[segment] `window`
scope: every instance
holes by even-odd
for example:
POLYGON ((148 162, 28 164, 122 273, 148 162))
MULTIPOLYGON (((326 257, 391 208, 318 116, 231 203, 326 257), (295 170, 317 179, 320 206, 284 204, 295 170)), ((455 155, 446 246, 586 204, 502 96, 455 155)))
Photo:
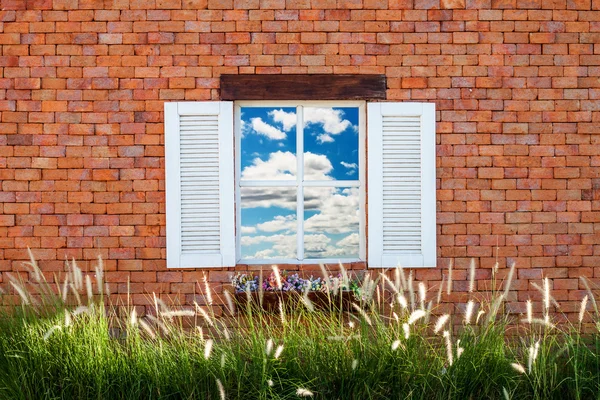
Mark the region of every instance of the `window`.
POLYGON ((417 103, 312 102, 276 102, 211 102, 165 103, 166 204, 167 214, 167 264, 169 268, 233 266, 237 263, 267 263, 276 262, 305 263, 367 260, 369 267, 392 267, 399 264, 408 267, 436 266, 435 192, 435 113, 433 104, 417 103))
POLYGON ((344 262, 364 260, 364 141, 365 102, 238 102, 235 107, 236 157, 237 258, 241 263, 260 264, 267 262, 291 263, 344 262))

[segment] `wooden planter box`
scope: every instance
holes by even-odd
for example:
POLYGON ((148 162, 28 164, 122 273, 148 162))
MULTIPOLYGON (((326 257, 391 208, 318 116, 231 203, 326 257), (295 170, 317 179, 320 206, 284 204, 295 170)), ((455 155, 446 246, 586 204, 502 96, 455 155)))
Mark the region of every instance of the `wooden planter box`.
MULTIPOLYGON (((316 308, 321 310, 336 309, 349 310, 353 310, 352 303, 356 301, 353 291, 343 291, 336 296, 330 295, 324 292, 316 291, 312 291, 308 293, 308 297, 316 308)), ((267 291, 262 293, 262 308, 267 311, 274 312, 279 310, 279 301, 286 307, 298 305, 301 301, 302 293, 295 291, 284 292, 276 291, 267 291)), ((248 297, 246 293, 234 293, 239 307, 244 308, 248 301, 248 297)), ((260 292, 251 292, 251 301, 256 305, 260 304, 260 292)))

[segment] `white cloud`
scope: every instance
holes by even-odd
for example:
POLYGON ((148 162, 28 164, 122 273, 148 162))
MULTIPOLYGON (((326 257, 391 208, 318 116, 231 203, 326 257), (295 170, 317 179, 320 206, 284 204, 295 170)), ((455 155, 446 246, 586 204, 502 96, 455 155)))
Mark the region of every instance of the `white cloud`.
POLYGON ((316 108, 308 107, 304 109, 304 116, 305 124, 309 125, 312 124, 321 124, 325 132, 332 135, 336 135, 339 134, 352 126, 351 121, 343 119, 343 110, 335 110, 331 108, 316 108))
POLYGON ((314 154, 310 152, 306 152, 304 155, 304 180, 334 180, 329 174, 333 171, 333 167, 327 156, 324 155, 314 154))
MULTIPOLYGON (((317 141, 319 144, 335 142, 332 135, 338 135, 351 127, 356 131, 357 127, 352 125, 350 121, 343 118, 344 114, 342 110, 335 110, 332 108, 326 108, 304 107, 304 123, 307 127, 312 124, 318 124, 322 126, 324 133, 317 135, 317 141)), ((296 126, 297 120, 296 112, 287 112, 282 109, 269 111, 268 115, 276 122, 282 124, 284 131, 288 132, 296 126)))
POLYGON ((253 257, 254 258, 287 258, 294 259, 297 257, 296 246, 296 234, 288 235, 278 234, 268 236, 264 235, 248 237, 248 236, 241 238, 241 245, 246 246, 259 245, 268 243, 271 251, 269 252, 262 250, 257 251, 253 257))
POLYGON ((278 110, 269 111, 268 115, 273 119, 273 121, 281 123, 283 126, 284 131, 288 132, 296 126, 297 120, 296 113, 292 112, 289 113, 284 111, 282 108, 278 110))
MULTIPOLYGON (((332 239, 324 234, 308 234, 304 236, 305 257, 314 258, 333 258, 355 254, 358 255, 358 234, 354 233, 339 241, 336 245, 331 245, 332 239)), ((268 249, 257 250, 253 255, 245 255, 245 257, 256 259, 265 259, 282 258, 295 259, 297 256, 296 248, 297 244, 297 238, 295 234, 277 234, 268 236, 264 235, 251 237, 242 237, 242 246, 263 245, 269 245, 268 249)))
POLYGON ((275 217, 273 220, 262 223, 257 224, 258 230, 265 232, 276 232, 284 230, 287 231, 296 231, 297 225, 296 219, 295 215, 282 216, 280 215, 275 217))
MULTIPOLYGON (((242 237, 241 246, 261 245, 268 244, 271 248, 257 251, 250 258, 260 259, 283 258, 295 259, 297 256, 296 247, 297 249, 297 238, 295 234, 285 235, 280 234, 276 235, 266 236, 242 237)), ((323 234, 304 235, 305 251, 313 257, 333 257, 346 254, 348 253, 343 249, 331 246, 331 239, 327 236, 323 234)))
POLYGON ((256 117, 251 119, 252 128, 255 132, 268 138, 272 140, 279 140, 286 139, 287 135, 283 132, 275 127, 264 122, 260 117, 256 117))
POLYGON ((343 161, 341 161, 340 164, 344 167, 348 169, 346 173, 346 175, 353 175, 356 171, 358 168, 358 167, 357 163, 347 163, 343 161))
POLYGON ((347 163, 343 161, 341 161, 340 164, 346 168, 351 169, 357 169, 358 167, 359 166, 355 163, 347 163))
POLYGON ((360 221, 359 210, 360 197, 358 188, 353 188, 345 189, 339 194, 335 189, 323 188, 313 188, 319 190, 318 194, 321 201, 317 209, 320 212, 308 218, 304 223, 304 230, 307 232, 323 232, 333 234, 354 232, 358 231, 360 221))
MULTIPOLYGON (((358 231, 360 222, 359 207, 360 197, 358 188, 344 189, 341 193, 335 188, 317 188, 305 188, 305 210, 319 212, 311 216, 304 221, 304 231, 308 233, 342 234, 358 231)), ((243 208, 260 207, 280 207, 295 210, 295 188, 284 196, 280 193, 272 193, 269 198, 251 198, 251 202, 247 202, 246 189, 259 189, 263 191, 271 188, 244 188, 243 195, 243 208)), ((296 232, 297 223, 295 215, 284 216, 280 215, 268 221, 256 225, 257 231, 266 232, 277 232, 281 231, 296 232)), ((281 193, 281 188, 276 189, 281 193)))
POLYGON ((288 151, 286 152, 278 151, 269 154, 269 159, 264 162, 261 158, 257 157, 252 160, 252 165, 246 167, 242 170, 241 177, 242 180, 295 180, 297 168, 296 156, 292 153, 288 151))
MULTIPOLYGON (((289 152, 278 151, 270 154, 268 160, 264 161, 259 158, 255 158, 250 166, 245 167, 241 174, 242 180, 283 180, 292 181, 296 180, 297 166, 297 160, 295 155, 289 152)), ((278 187, 274 188, 264 187, 259 188, 251 187, 242 187, 242 193, 243 201, 242 205, 244 208, 269 207, 280 207, 291 210, 296 210, 296 187, 278 187)), ((329 175, 334 168, 326 156, 306 152, 304 156, 305 162, 304 171, 306 180, 322 180, 329 181, 334 179, 329 175)), ((305 208, 318 208, 321 201, 312 188, 305 191, 305 208)))
POLYGON ((256 252, 252 258, 259 259, 265 259, 272 258, 272 254, 274 253, 273 249, 267 249, 263 250, 260 250, 256 252))
POLYGON ((319 134, 316 139, 319 144, 328 143, 334 142, 334 139, 328 134, 319 134))
POLYGON ((241 233, 244 234, 251 234, 256 233, 256 227, 248 226, 242 226, 241 229, 241 233))
POLYGON ((358 233, 352 233, 337 242, 337 246, 344 247, 351 247, 358 248, 358 247, 360 243, 360 238, 358 233))

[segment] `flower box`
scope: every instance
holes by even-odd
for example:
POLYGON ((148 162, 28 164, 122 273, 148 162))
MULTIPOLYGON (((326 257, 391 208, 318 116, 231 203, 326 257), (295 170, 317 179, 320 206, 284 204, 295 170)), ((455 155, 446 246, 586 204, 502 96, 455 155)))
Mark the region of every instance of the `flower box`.
MULTIPOLYGON (((262 292, 262 302, 260 297, 261 292, 250 292, 251 301, 256 305, 261 304, 263 310, 272 312, 279 311, 279 303, 281 302, 284 307, 291 307, 302 306, 302 293, 297 291, 268 291, 262 292)), ((312 291, 308 292, 307 296, 316 309, 324 310, 333 309, 352 310, 352 302, 356 302, 355 295, 351 290, 341 291, 337 296, 329 295, 325 292, 321 291, 312 291)), ((248 301, 248 294, 244 292, 236 292, 235 296, 239 307, 244 308, 248 301)))

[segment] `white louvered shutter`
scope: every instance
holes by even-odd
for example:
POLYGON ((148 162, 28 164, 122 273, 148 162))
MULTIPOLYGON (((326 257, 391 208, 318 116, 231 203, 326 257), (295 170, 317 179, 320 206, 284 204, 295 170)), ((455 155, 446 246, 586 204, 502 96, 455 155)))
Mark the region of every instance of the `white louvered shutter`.
POLYGON ((166 210, 167 218, 167 266, 171 268, 235 266, 234 208, 233 111, 233 102, 192 102, 178 103, 165 103, 166 210))
POLYGON ((368 109, 368 262, 370 267, 432 267, 436 265, 435 148, 435 105, 428 103, 369 103, 368 109))

